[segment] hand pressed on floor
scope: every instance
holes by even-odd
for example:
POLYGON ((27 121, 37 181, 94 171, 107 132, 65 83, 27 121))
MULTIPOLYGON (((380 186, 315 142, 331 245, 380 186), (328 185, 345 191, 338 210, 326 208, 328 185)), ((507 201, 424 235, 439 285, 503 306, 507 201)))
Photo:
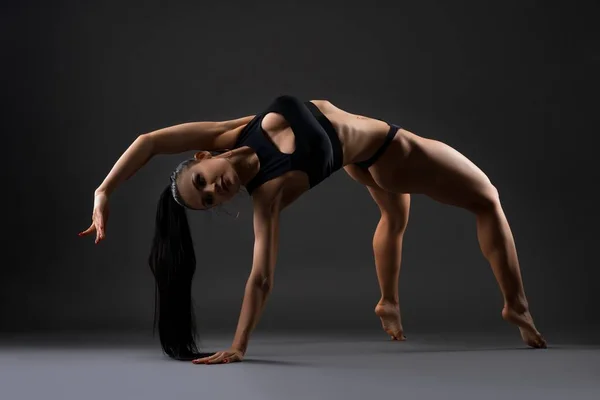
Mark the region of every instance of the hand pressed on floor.
POLYGON ((243 361, 244 353, 238 349, 230 348, 230 349, 223 351, 216 352, 214 355, 207 357, 196 359, 192 361, 195 364, 214 364, 225 363, 238 362, 243 361))

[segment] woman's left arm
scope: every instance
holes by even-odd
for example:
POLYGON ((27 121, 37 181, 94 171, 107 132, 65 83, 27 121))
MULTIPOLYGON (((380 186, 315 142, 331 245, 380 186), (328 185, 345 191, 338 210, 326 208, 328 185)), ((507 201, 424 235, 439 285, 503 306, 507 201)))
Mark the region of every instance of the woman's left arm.
POLYGON ((274 185, 267 183, 259 188, 252 196, 254 209, 253 220, 255 237, 252 269, 247 281, 240 315, 233 343, 228 350, 217 352, 210 356, 194 360, 194 364, 214 364, 241 361, 246 353, 250 335, 257 323, 273 287, 275 267, 278 247, 279 225, 279 217, 281 210, 281 191, 274 185))
POLYGON ((280 204, 278 195, 277 200, 268 202, 261 202, 260 197, 254 198, 254 231, 255 237, 252 269, 245 288, 245 292, 241 312, 232 347, 245 353, 247 348, 250 334, 256 325, 263 310, 267 299, 273 289, 274 275, 278 246, 280 204))

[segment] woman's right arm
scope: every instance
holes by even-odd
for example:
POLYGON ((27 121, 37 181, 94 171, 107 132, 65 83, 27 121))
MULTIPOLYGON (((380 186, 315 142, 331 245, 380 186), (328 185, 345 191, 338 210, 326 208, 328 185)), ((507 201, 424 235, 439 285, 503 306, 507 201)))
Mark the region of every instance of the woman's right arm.
POLYGON ((121 156, 114 165, 99 187, 95 190, 95 194, 102 193, 108 196, 114 191, 119 184, 128 179, 144 165, 147 163, 154 154, 154 147, 151 138, 145 134, 138 136, 138 137, 121 156))
POLYGON ((119 184, 128 179, 144 165, 156 154, 172 154, 195 150, 217 150, 231 148, 234 144, 236 135, 230 134, 236 128, 248 123, 255 116, 248 116, 234 120, 214 122, 208 121, 184 123, 164 128, 140 135, 135 140, 116 162, 111 170, 104 180, 96 190, 96 193, 100 192, 108 195, 112 193, 119 184))
POLYGON ((237 131, 254 118, 254 116, 250 116, 228 121, 214 122, 191 122, 168 127, 151 132, 139 135, 117 161, 103 181, 94 192, 94 203, 91 226, 84 231, 79 233, 80 237, 96 233, 96 243, 105 238, 105 226, 109 215, 108 197, 118 185, 132 176, 156 154, 169 154, 201 149, 206 150, 217 150, 231 148, 235 142, 237 131))

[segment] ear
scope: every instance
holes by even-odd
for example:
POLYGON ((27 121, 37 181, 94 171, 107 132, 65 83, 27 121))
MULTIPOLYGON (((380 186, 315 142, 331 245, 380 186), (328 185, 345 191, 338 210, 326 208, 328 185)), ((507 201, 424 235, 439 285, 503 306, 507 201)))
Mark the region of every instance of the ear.
POLYGON ((194 158, 198 161, 205 159, 211 158, 213 156, 207 151, 200 151, 194 154, 194 158))

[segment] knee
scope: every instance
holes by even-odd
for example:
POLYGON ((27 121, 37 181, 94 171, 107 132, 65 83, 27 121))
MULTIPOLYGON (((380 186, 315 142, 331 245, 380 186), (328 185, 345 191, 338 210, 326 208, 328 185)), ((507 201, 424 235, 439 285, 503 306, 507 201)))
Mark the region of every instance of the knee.
POLYGON ((486 185, 480 193, 477 199, 472 206, 472 211, 476 213, 488 212, 492 212, 496 210, 500 207, 500 202, 499 193, 497 189, 492 183, 486 185))
POLYGON ((379 226, 386 230, 388 233, 395 234, 399 235, 404 233, 406 229, 408 222, 408 217, 404 215, 397 213, 392 214, 390 213, 382 213, 380 220, 379 226))

